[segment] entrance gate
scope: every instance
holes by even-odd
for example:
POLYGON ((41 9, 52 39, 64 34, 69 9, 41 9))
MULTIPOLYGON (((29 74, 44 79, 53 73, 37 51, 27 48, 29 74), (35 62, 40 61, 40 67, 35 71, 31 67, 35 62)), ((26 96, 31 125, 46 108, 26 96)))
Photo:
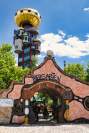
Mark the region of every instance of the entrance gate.
MULTIPOLYGON (((12 123, 14 119, 16 123, 21 123, 23 118, 24 121, 24 115, 25 117, 24 111, 26 107, 25 105, 25 101, 29 100, 29 102, 35 93, 36 92, 40 92, 47 93, 54 99, 56 99, 56 96, 62 98, 62 105, 65 106, 65 109, 61 109, 63 108, 59 109, 62 110, 62 114, 60 112, 59 115, 59 119, 63 121, 70 122, 80 121, 81 122, 85 121, 85 120, 89 122, 89 84, 81 81, 69 75, 65 74, 65 73, 57 64, 53 56, 51 56, 47 55, 44 59, 43 63, 42 63, 30 73, 23 78, 23 82, 17 83, 19 82, 13 81, 10 86, 6 91, 0 92, 0 97, 3 98, 7 98, 12 99, 15 101, 12 113, 11 121, 12 123), (17 110, 20 110, 21 112, 15 110, 18 108, 17 110), (23 108, 20 109, 20 106, 21 107, 23 108), (18 104, 18 107, 17 106, 18 104), (61 117, 62 116, 62 119, 61 117)), ((8 117, 8 112, 7 115, 8 117)))
MULTIPOLYGON (((17 111, 13 111, 13 116, 17 114, 18 115, 19 113, 19 116, 24 116, 24 115, 30 119, 30 111, 31 109, 29 108, 29 104, 32 97, 33 97, 36 92, 40 92, 48 94, 53 100, 56 106, 57 106, 57 102, 55 102, 59 99, 57 98, 61 98, 61 104, 58 108, 57 115, 57 122, 62 123, 66 121, 65 118, 65 116, 67 120, 68 118, 66 117, 69 117, 67 112, 65 115, 65 110, 68 109, 68 105, 67 94, 66 92, 70 93, 69 92, 69 88, 66 87, 56 82, 52 81, 41 81, 34 84, 30 85, 24 85, 21 92, 21 96, 20 99, 18 99, 14 108, 12 109, 15 110, 17 107, 18 112, 17 113, 15 112, 17 111), (25 104, 26 102, 27 100, 27 104, 25 104), (27 110, 27 114, 26 112, 25 110, 27 110)), ((29 122, 30 124, 30 121, 29 122)))

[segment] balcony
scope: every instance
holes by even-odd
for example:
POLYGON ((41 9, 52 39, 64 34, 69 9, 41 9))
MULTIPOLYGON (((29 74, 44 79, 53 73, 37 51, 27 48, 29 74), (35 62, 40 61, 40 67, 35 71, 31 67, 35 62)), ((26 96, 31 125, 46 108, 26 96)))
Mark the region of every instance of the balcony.
POLYGON ((16 39, 15 42, 14 46, 15 48, 15 52, 18 53, 18 54, 22 52, 22 44, 23 46, 22 41, 21 39, 16 39))
POLYGON ((40 45, 34 45, 34 43, 31 47, 32 53, 34 55, 41 53, 40 52, 40 45))
POLYGON ((41 40, 40 42, 39 38, 35 38, 34 40, 33 38, 33 42, 36 46, 36 44, 41 44, 41 40))

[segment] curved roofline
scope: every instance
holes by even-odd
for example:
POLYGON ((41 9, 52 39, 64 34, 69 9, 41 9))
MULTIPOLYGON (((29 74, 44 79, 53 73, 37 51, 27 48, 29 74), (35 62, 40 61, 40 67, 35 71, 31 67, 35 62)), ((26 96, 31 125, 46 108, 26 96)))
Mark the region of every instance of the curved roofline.
POLYGON ((74 79, 79 82, 84 84, 89 85, 89 83, 85 81, 83 81, 71 75, 65 73, 61 68, 56 62, 54 57, 47 57, 47 55, 44 59, 44 61, 38 66, 33 70, 31 74, 33 74, 35 70, 36 70, 42 67, 48 60, 52 60, 52 61, 55 66, 60 72, 66 76, 71 77, 69 78, 74 79))

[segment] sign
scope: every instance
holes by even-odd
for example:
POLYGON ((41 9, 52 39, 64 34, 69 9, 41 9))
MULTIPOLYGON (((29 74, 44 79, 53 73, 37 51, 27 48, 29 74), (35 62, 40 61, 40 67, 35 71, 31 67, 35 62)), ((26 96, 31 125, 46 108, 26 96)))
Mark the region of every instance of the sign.
POLYGON ((35 82, 41 80, 50 80, 59 82, 61 77, 62 76, 58 77, 55 73, 51 73, 47 74, 42 74, 34 75, 32 76, 33 80, 33 82, 35 82))
POLYGON ((0 99, 0 107, 13 107, 14 101, 11 99, 0 99))

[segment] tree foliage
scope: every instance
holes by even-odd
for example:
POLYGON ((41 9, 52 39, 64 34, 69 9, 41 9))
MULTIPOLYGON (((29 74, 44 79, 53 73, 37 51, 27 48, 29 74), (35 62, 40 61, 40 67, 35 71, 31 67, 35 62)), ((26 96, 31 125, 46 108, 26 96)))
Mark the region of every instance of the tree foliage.
POLYGON ((68 64, 64 69, 65 73, 75 77, 81 80, 85 80, 86 78, 86 72, 83 65, 79 64, 68 64))
MULTIPOLYGON (((7 89, 10 84, 12 80, 21 81, 23 76, 30 71, 32 70, 28 68, 24 68, 24 69, 21 67, 16 66, 15 58, 12 50, 12 46, 9 44, 2 44, 0 47, 0 89, 7 89)), ((36 67, 35 66, 36 61, 34 62, 32 67, 36 67)))
POLYGON ((36 101, 35 102, 39 101, 44 102, 42 103, 49 105, 47 106, 51 106, 53 102, 53 101, 50 96, 46 93, 39 92, 37 95, 32 98, 32 101, 36 101))
POLYGON ((86 81, 89 82, 89 63, 87 64, 86 75, 86 81))

